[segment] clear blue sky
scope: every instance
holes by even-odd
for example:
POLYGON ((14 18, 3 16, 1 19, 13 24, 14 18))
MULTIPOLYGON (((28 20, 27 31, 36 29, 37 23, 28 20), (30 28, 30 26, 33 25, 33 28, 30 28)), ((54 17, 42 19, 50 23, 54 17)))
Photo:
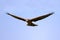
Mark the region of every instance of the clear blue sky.
POLYGON ((60 0, 0 0, 0 40, 60 40, 60 0), (18 20, 10 16, 9 17, 6 13, 8 12, 15 15, 25 18, 31 18, 46 14, 47 14, 51 12, 55 12, 55 13, 47 18, 37 22, 35 23, 39 25, 35 27, 27 26, 26 27, 26 23, 20 20, 18 20))

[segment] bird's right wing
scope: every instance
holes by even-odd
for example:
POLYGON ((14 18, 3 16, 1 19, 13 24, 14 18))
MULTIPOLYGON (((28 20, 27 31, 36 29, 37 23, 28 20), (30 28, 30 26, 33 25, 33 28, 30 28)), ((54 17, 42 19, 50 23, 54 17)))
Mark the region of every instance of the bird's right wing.
POLYGON ((24 21, 26 21, 26 19, 13 15, 9 13, 6 13, 9 15, 17 19, 24 21))
POLYGON ((41 20, 53 14, 53 12, 45 15, 44 15, 31 19, 31 21, 37 22, 35 21, 41 20))

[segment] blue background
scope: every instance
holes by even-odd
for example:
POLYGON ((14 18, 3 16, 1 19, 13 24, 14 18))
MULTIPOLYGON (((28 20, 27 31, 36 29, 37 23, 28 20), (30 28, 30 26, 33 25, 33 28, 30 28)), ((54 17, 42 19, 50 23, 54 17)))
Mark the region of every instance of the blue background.
POLYGON ((60 40, 60 0, 0 0, 0 40, 60 40), (18 20, 10 16, 9 17, 6 13, 8 12, 15 15, 25 18, 32 18, 42 15, 47 14, 51 12, 54 12, 54 14, 45 19, 35 22, 35 23, 39 25, 35 27, 27 26, 26 23, 20 20, 18 20))

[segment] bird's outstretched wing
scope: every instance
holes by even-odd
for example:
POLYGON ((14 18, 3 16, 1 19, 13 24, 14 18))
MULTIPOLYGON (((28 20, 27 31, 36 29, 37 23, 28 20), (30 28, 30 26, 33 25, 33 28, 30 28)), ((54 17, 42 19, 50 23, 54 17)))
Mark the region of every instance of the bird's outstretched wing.
POLYGON ((6 13, 9 15, 17 19, 24 21, 26 21, 26 19, 13 15, 9 13, 6 13))
POLYGON ((53 14, 53 12, 42 16, 41 16, 31 19, 31 21, 37 22, 35 21, 41 20, 53 14))

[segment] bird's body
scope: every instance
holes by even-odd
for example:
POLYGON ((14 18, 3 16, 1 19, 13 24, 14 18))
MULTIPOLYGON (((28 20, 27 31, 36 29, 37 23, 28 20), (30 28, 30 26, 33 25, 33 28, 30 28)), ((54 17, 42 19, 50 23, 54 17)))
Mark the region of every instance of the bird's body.
POLYGON ((41 20, 53 14, 53 12, 42 16, 41 16, 31 19, 26 19, 13 15, 9 13, 6 13, 9 15, 20 20, 27 22, 27 25, 30 26, 38 26, 35 24, 31 22, 37 22, 35 21, 41 20))
POLYGON ((38 26, 36 24, 32 23, 31 19, 30 21, 29 19, 28 21, 26 21, 28 26, 38 26))

